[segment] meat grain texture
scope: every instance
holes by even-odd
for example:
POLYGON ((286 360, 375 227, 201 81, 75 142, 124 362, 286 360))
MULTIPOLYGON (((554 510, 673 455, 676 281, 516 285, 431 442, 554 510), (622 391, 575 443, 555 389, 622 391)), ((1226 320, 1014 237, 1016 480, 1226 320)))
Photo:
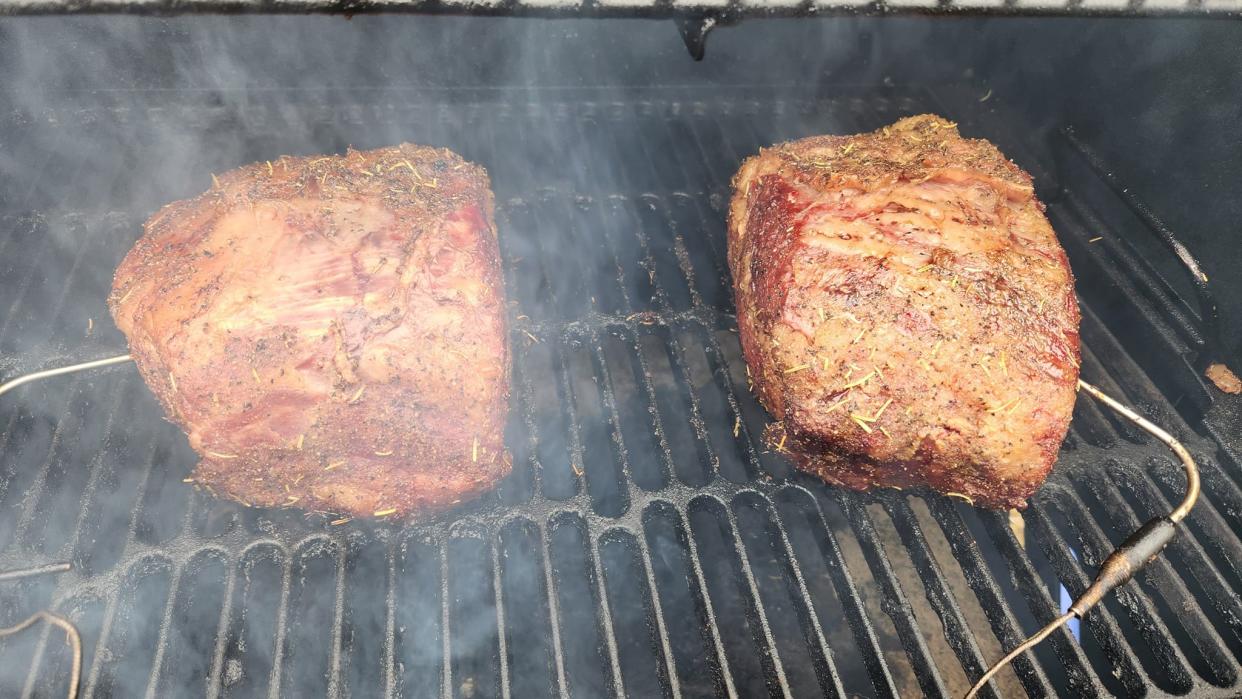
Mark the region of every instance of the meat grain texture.
POLYGON ((854 136, 819 136, 774 146, 747 160, 735 177, 729 224, 729 262, 734 279, 739 335, 754 389, 776 422, 768 428, 768 442, 806 471, 848 488, 928 486, 991 507, 1021 507, 1049 474, 1071 418, 1080 363, 1079 314, 1067 259, 1034 194, 1031 178, 986 141, 961 138, 954 124, 932 115, 907 118, 878 131, 854 136))
POLYGON ((331 157, 284 157, 218 175, 210 192, 165 206, 146 223, 145 233, 117 269, 109 305, 144 379, 201 459, 192 476, 198 485, 251 506, 287 506, 357 515, 424 514, 443 509, 490 488, 511 469, 502 441, 510 388, 506 312, 492 197, 486 172, 449 151, 408 145, 331 157))

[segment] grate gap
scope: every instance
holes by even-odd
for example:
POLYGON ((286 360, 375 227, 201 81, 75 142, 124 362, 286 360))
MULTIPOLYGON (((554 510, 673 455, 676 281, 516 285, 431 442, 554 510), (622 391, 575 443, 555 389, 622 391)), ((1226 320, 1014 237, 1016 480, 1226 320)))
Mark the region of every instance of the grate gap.
POLYGON ((50 458, 37 499, 32 505, 29 519, 23 523, 24 537, 23 547, 49 557, 55 557, 76 532, 83 496, 96 469, 100 468, 100 460, 95 456, 106 450, 108 441, 113 440, 115 432, 123 431, 129 427, 124 421, 114 429, 113 419, 124 398, 132 399, 138 382, 133 376, 111 374, 87 383, 88 393, 94 396, 73 407, 62 423, 62 442, 66 444, 65 451, 50 458))
MULTIPOLYGON (((1187 550, 1189 542, 1179 538, 1166 551, 1163 557, 1155 561, 1137 576, 1141 587, 1154 604, 1161 619, 1165 621, 1178 645, 1198 674, 1217 686, 1230 686, 1237 678, 1234 663, 1228 658, 1224 643, 1200 608, 1183 609, 1185 599, 1201 599, 1218 610, 1216 616, 1237 618, 1242 609, 1236 598, 1228 602, 1206 592, 1193 574, 1208 574, 1199 564, 1203 561, 1187 550)), ((1131 469, 1114 462, 1109 464, 1105 473, 1097 476, 1100 486, 1085 493, 1083 499, 1095 520, 1113 522, 1114 528, 1133 531, 1145 520, 1170 510, 1154 499, 1153 492, 1139 483, 1137 475, 1131 469), (1141 521, 1127 500, 1136 503, 1140 510, 1149 514, 1141 521), (1125 500, 1117 488, 1118 483, 1127 485, 1125 500)), ((1217 578, 1210 582, 1215 588, 1221 581, 1217 578)), ((1236 639, 1236 623, 1234 631, 1226 633, 1236 639)))
POLYGON ((598 548, 617 639, 619 661, 626 691, 632 697, 674 697, 660 641, 659 623, 652 602, 652 591, 648 586, 640 557, 639 543, 631 533, 614 529, 602 537, 598 548))
POLYGON ((21 503, 40 496, 41 490, 34 490, 39 476, 60 451, 72 445, 61 443, 61 418, 80 411, 79 406, 90 401, 88 384, 78 379, 65 382, 40 382, 19 388, 13 398, 8 432, 3 444, 3 454, 0 469, 0 551, 7 546, 16 532, 22 510, 21 503))
MULTIPOLYGON (((1184 522, 1217 569, 1225 579, 1227 588, 1242 589, 1242 547, 1222 514, 1222 508, 1214 498, 1203 498, 1207 501, 1199 502, 1184 522)), ((1164 460, 1154 460, 1147 472, 1163 503, 1173 502, 1184 495, 1184 478, 1180 464, 1175 466, 1164 460)), ((1216 473, 1219 467, 1207 460, 1197 460, 1201 468, 1201 475, 1216 473)), ((1208 476, 1203 479, 1207 484, 1206 488, 1219 493, 1225 489, 1216 487, 1215 478, 1208 476)))
MULTIPOLYGON (((1082 642, 1100 676, 1114 693, 1124 696, 1143 696, 1147 690, 1142 660, 1126 641, 1122 628, 1123 620, 1118 619, 1108 606, 1098 606, 1080 624, 1090 633, 1082 633, 1082 642)), ((1026 513, 1024 519, 1028 526, 1029 541, 1036 543, 1067 590, 1069 598, 1073 598, 1086 588, 1090 580, 1079 560, 1080 543, 1071 543, 1053 523, 1061 514, 1048 498, 1040 497, 1038 503, 1026 513)), ((1066 599, 1061 599, 1061 606, 1066 606, 1066 599)))
MULTIPOLYGON (((922 500, 914 497, 904 501, 895 498, 885 500, 884 505, 898 535, 909 554, 909 566, 899 566, 898 570, 903 571, 902 584, 905 589, 916 589, 911 578, 916 570, 927 604, 938 616, 944 634, 935 634, 936 626, 923 624, 929 643, 948 643, 958 660, 957 665, 941 655, 936 660, 953 695, 963 694, 989 666, 985 659, 998 657, 1004 653, 992 635, 970 630, 988 628, 987 619, 972 596, 966 595, 959 601, 954 593, 969 589, 966 580, 922 500)), ((1007 668, 985 691, 995 697, 998 688, 1002 696, 1021 691, 1012 670, 1007 668)))
POLYGON ((346 541, 344 556, 344 601, 340 635, 342 693, 346 696, 361 696, 380 684, 379 678, 384 678, 387 649, 390 645, 386 633, 388 612, 389 548, 383 541, 373 537, 352 537, 346 541))
POLYGON ((398 692, 400 696, 423 699, 440 696, 443 684, 442 669, 444 665, 441 620, 441 564, 438 546, 417 536, 406 536, 399 547, 396 576, 395 619, 393 650, 397 671, 398 692))
POLYGON ((544 572, 545 563, 539 528, 534 522, 522 519, 509 524, 500 531, 499 541, 502 563, 501 584, 505 607, 505 641, 508 657, 511 696, 518 697, 551 696, 556 694, 556 677, 551 640, 550 616, 544 572))
POLYGON ((858 544, 876 582, 881 610, 891 619, 900 644, 906 654, 919 688, 925 696, 948 696, 942 676, 933 659, 929 647, 919 631, 918 622, 914 614, 914 606, 917 602, 901 585, 884 541, 885 537, 895 540, 895 532, 891 526, 879 530, 873 515, 882 513, 878 509, 874 512, 864 502, 848 494, 837 494, 835 500, 850 523, 858 544))
POLYGON ((723 636, 714 605, 705 595, 706 583, 694 566, 695 559, 688 533, 679 513, 669 504, 655 503, 644 514, 644 535, 649 552, 656 591, 666 618, 670 621, 667 630, 679 684, 684 696, 719 696, 726 693, 726 685, 732 692, 732 676, 726 676, 728 657, 723 651, 723 636), (679 620, 693 620, 694 623, 679 623, 679 620))
POLYGON ((628 301, 628 310, 632 312, 648 311, 657 308, 657 294, 654 272, 644 246, 640 223, 633 200, 625 196, 614 195, 608 197, 602 206, 602 213, 610 223, 605 230, 609 232, 620 270, 622 290, 628 301))
MULTIPOLYGON (((800 568, 831 655, 831 661, 840 677, 845 696, 871 696, 878 691, 885 696, 894 694, 893 681, 883 663, 884 651, 880 645, 852 576, 830 532, 826 530, 809 495, 799 489, 787 488, 780 491, 776 498, 776 508, 792 549, 792 556, 800 568)), ((859 585, 870 585, 869 576, 860 576, 859 585)))
POLYGON ((691 502, 688 512, 689 527, 695 542, 718 625, 725 630, 722 639, 726 655, 739 693, 745 696, 779 695, 781 691, 778 682, 775 654, 777 650, 768 646, 763 623, 757 613, 757 602, 750 596, 724 505, 713 499, 701 497, 691 502))
POLYGON ((522 375, 523 369, 517 356, 520 343, 529 339, 520 332, 511 332, 511 343, 515 360, 512 369, 510 410, 505 429, 505 444, 511 456, 512 472, 496 487, 497 500, 505 505, 512 506, 528 503, 535 496, 536 484, 535 465, 532 459, 533 431, 530 426, 532 409, 530 405, 529 386, 522 375))
POLYGON ((611 327, 601 334, 603 362, 607 369, 613 404, 618 415, 620 435, 624 445, 624 462, 628 465, 628 478, 645 491, 657 491, 667 486, 668 480, 661 443, 663 435, 662 425, 654 406, 650 403, 643 376, 649 375, 640 363, 640 354, 633 335, 625 328, 611 327))
POLYGON ((217 627, 223 610, 229 566, 226 558, 219 550, 208 550, 195 556, 183 568, 171 611, 171 624, 167 634, 166 645, 154 690, 154 696, 169 696, 180 692, 209 693, 211 666, 216 645, 217 627))
POLYGON ((681 269, 677 243, 661 198, 650 194, 645 194, 634 201, 640 228, 649 256, 650 272, 663 308, 672 311, 685 311, 694 305, 693 288, 681 269))
POLYGON ((558 616, 568 689, 571 695, 602 696, 613 691, 610 663, 599 613, 600 594, 588 547, 584 523, 576 516, 567 515, 553 524, 548 535, 549 547, 548 554, 554 577, 558 616))
POLYGON ((608 382, 598 356, 598 339, 593 335, 569 340, 565 349, 568 378, 572 392, 577 441, 581 456, 581 465, 575 475, 583 478, 593 510, 604 516, 616 517, 628 509, 629 501, 618 453, 620 445, 610 411, 605 403, 604 388, 608 382))
POLYGON ((446 584, 449 604, 451 683, 449 689, 454 697, 465 699, 480 699, 500 696, 499 643, 490 547, 481 539, 470 537, 455 537, 449 540, 447 547, 448 564, 446 584))
MULTIPOLYGON (((40 646, 51 634, 42 623, 24 632, 0 638, 0 696, 20 696, 29 671, 38 655, 40 646)), ((54 589, 54 581, 43 576, 18 581, 0 588, 0 626, 11 626, 24 620, 37 610, 47 608, 54 589)))
MULTIPOLYGON (((1049 595, 1039 594, 1032 596, 1022 587, 1017 575, 1020 565, 1007 554, 1015 553, 1012 529, 1003 530, 996 520, 998 513, 989 519, 990 512, 954 504, 949 505, 956 512, 968 535, 982 544, 978 550, 985 565, 988 578, 1004 597, 1013 616, 1027 633, 1033 632, 1061 613, 1061 605, 1049 595), (998 538, 1008 545, 1002 546, 995 545, 998 538)), ((1032 653, 1051 682, 1055 685, 1057 694, 1079 694, 1100 696, 1103 687, 1087 668, 1088 663, 1069 633, 1063 629, 1055 633, 1050 642, 1038 646, 1032 653)))
MULTIPOLYGON (((10 664, 11 656, 1 650, 0 677, 8 667, 30 670, 22 697, 61 696, 67 695, 71 673, 72 653, 69 644, 64 642, 63 635, 53 635, 50 629, 42 635, 41 642, 43 649, 38 662, 30 665, 10 664)), ((94 594, 68 599, 57 606, 57 611, 71 622, 79 632, 82 640, 82 663, 83 673, 93 666, 97 642, 100 636, 107 605, 106 601, 94 594)), ((18 688, 0 680, 4 696, 19 696, 18 688)))
POLYGON ((134 697, 143 695, 147 688, 153 660, 159 645, 160 632, 172 577, 172 567, 168 561, 158 557, 150 557, 139 561, 127 571, 126 578, 108 634, 100 639, 101 649, 97 652, 102 662, 94 690, 102 695, 134 697))
POLYGON ((675 329, 675 347, 679 348, 678 356, 687 389, 691 391, 696 431, 711 447, 712 470, 732 483, 746 483, 754 480, 756 474, 746 440, 748 435, 743 417, 736 412, 727 383, 728 376, 711 347, 712 338, 696 325, 688 324, 675 329))
POLYGON ((746 492, 736 497, 730 508, 735 519, 737 536, 741 541, 746 559, 752 570, 760 602, 792 693, 796 696, 808 693, 838 696, 840 689, 812 626, 807 603, 800 592, 794 569, 786 562, 779 529, 769 502, 757 494, 746 492))
MULTIPOLYGON (((1011 649, 1037 628, 1024 628, 1006 600, 1004 592, 991 573, 983 552, 961 516, 961 509, 947 498, 933 497, 926 501, 967 581, 1003 647, 1011 649)), ((1015 660, 1012 667, 1028 693, 1035 694, 1055 693, 1055 689, 1042 664, 1033 662, 1029 653, 1015 660)), ((1040 626, 1053 618, 1052 610, 1045 610, 1039 622, 1040 626)), ((1056 632, 1064 635, 1064 630, 1056 632)))
POLYGON ((740 413, 741 421, 759 468, 754 472, 763 474, 766 478, 780 481, 794 478, 795 472, 789 461, 767 447, 763 439, 764 429, 771 420, 766 411, 762 408, 750 387, 750 380, 735 327, 716 327, 709 336, 711 340, 709 357, 715 359, 712 369, 722 377, 726 376, 730 379, 731 391, 736 408, 740 413))
POLYGON ((532 387, 531 406, 536 422, 536 452, 543 495, 554 500, 566 500, 578 492, 578 474, 583 469, 570 448, 570 415, 566 413, 570 408, 568 402, 569 388, 563 379, 560 343, 555 337, 533 342, 527 347, 523 371, 532 387))
POLYGON ((273 670, 279 641, 278 630, 284 623, 283 615, 286 555, 282 549, 269 545, 261 545, 247 551, 236 567, 237 580, 234 605, 231 613, 219 683, 222 697, 267 695, 269 684, 275 681, 273 670))
MULTIPOLYGON (((674 351, 669 327, 663 326, 641 327, 638 338, 640 350, 648 370, 649 381, 655 397, 656 412, 666 447, 666 457, 671 460, 671 469, 682 483, 696 488, 707 483, 713 476, 713 462, 708 448, 700 438, 702 419, 699 415, 694 398, 702 395, 702 386, 694 386, 694 393, 690 393, 690 380, 682 370, 683 364, 671 356, 674 351)), ((686 367, 692 363, 685 360, 686 367)))

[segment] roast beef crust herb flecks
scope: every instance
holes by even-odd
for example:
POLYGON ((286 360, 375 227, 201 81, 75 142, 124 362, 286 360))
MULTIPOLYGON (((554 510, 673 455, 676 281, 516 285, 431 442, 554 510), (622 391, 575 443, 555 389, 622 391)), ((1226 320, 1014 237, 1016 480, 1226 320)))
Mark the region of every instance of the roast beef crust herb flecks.
POLYGON ((360 515, 401 515, 439 511, 488 489, 511 470, 503 439, 510 384, 504 293, 491 194, 487 172, 447 150, 406 145, 338 156, 280 158, 214 176, 210 192, 165 206, 147 222, 144 234, 118 268, 109 303, 146 383, 201 457, 192 477, 202 487, 252 506, 287 506, 360 515))
POLYGON ((1031 178, 985 140, 963 139, 952 122, 926 115, 908 118, 874 132, 852 136, 820 136, 774 146, 747 160, 735 177, 728 237, 741 343, 756 392, 776 421, 769 430, 769 445, 786 453, 800 469, 849 488, 928 486, 991 507, 1021 507, 1049 473, 1071 418, 1080 363, 1079 314, 1067 259, 1034 195, 1031 178))

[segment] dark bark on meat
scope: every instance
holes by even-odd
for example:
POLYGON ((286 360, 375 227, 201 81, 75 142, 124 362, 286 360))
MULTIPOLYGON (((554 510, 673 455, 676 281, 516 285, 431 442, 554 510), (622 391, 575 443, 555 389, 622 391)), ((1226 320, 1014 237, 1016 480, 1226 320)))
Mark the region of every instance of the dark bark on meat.
POLYGON ((168 205, 146 222, 145 233, 117 270, 109 305, 145 380, 202 458, 193 475, 196 483, 249 505, 297 507, 362 515, 430 513, 489 489, 511 469, 503 441, 509 387, 506 313, 491 193, 486 171, 445 150, 403 145, 337 157, 284 158, 227 172, 202 196, 168 205))
POLYGON ((1034 194, 1030 177, 986 141, 961 139, 954 124, 933 116, 919 116, 862 136, 814 137, 773 147, 746 161, 735 178, 728 241, 742 347, 759 398, 778 421, 769 430, 769 443, 789 455, 800 469, 849 488, 929 486, 992 507, 1021 507, 1049 473, 1071 418, 1079 367, 1078 310, 1067 260, 1034 194))

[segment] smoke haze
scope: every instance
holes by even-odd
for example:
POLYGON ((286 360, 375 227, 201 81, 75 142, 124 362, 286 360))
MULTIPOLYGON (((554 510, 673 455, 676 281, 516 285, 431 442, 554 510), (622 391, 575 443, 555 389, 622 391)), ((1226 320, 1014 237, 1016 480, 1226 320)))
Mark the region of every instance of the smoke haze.
MULTIPOLYGON (((507 680, 516 694, 680 692, 771 691, 776 682, 768 642, 803 662, 785 671, 821 691, 873 696, 873 677, 856 659, 834 680, 827 659, 798 649, 811 626, 766 535, 782 515, 753 498, 729 501, 726 486, 790 476, 782 461, 761 453, 762 412, 750 396, 732 332, 722 236, 729 180, 741 159, 774 140, 879 127, 915 109, 938 110, 1000 143, 1033 172, 1055 169, 1042 145, 1051 131, 1070 121, 1127 165, 1147 193, 1171 172, 1208 171, 1227 158, 1242 164, 1237 142, 1221 144, 1208 127, 1241 122, 1237 84, 1215 74, 1235 54, 1226 27, 1177 23, 1169 35, 1124 21, 1117 36, 1082 21, 864 18, 753 21, 714 30, 703 62, 691 62, 671 22, 380 16, 335 17, 21 18, 0 20, 0 376, 125 352, 104 304, 116 265, 160 205, 208 190, 213 174, 255 161, 409 142, 451 148, 491 172, 514 330, 513 478, 461 517, 402 530, 360 523, 337 529, 294 512, 258 512, 215 500, 183 483, 196 457, 129 366, 39 383, 0 399, 0 561, 74 560, 71 577, 0 589, 0 626, 50 603, 76 620, 87 646, 83 687, 100 695, 495 696, 507 680), (1208 105, 1202 109, 1143 85, 1183 67, 1208 105), (1151 65, 1122 69, 1112 63, 1147 41, 1151 65), (686 511, 660 501, 702 486, 706 492, 686 511), (1196 42, 1207 57, 1201 66, 1180 65, 1177 52, 1196 42), (739 573, 742 553, 769 575, 748 583, 739 573), (710 634, 708 601, 726 637, 710 634), (768 607, 762 625, 753 610, 752 593, 768 607), (1128 124, 1130 137, 1109 130, 1114 117, 1128 124), (601 548, 590 539, 618 523, 601 548)), ((1172 206, 1174 189, 1155 195, 1205 259, 1209 276, 1227 278, 1238 253, 1208 254, 1242 212, 1222 177, 1189 196, 1220 206, 1172 206)), ((69 660, 54 633, 0 641, 0 695, 61 694, 69 660)), ((855 576, 894 670, 889 690, 920 689, 869 572, 855 576)), ((824 599, 840 594, 839 570, 868 562, 847 552, 834 570, 828 539, 807 533, 788 545, 818 571, 824 599)), ((818 620, 842 651, 864 634, 838 616, 818 620)), ((799 490, 788 507, 814 529, 819 505, 799 490)), ((1223 311, 1242 316, 1236 283, 1223 311)))

